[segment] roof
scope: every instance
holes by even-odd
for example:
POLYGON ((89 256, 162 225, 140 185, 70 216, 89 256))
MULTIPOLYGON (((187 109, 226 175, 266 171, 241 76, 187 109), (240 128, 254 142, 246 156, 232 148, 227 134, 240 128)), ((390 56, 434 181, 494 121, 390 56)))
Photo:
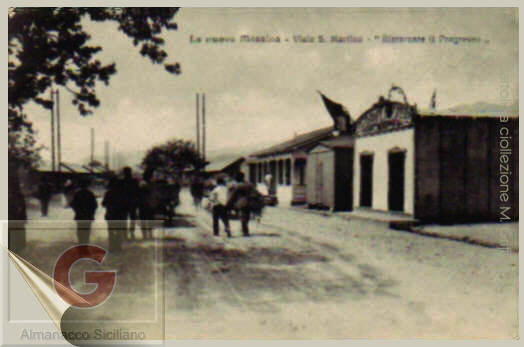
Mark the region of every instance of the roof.
POLYGON ((332 135, 334 128, 333 126, 323 128, 319 129, 306 133, 295 136, 294 138, 280 143, 257 152, 251 154, 250 156, 260 157, 265 156, 276 154, 280 154, 292 152, 298 150, 307 150, 318 143, 318 142, 328 138, 332 135))
POLYGON ((341 136, 337 136, 329 139, 325 141, 321 141, 320 144, 330 148, 353 148, 354 146, 353 136, 342 135, 341 136))
POLYGON ((481 118, 498 118, 502 117, 515 118, 519 118, 518 114, 514 113, 510 114, 503 112, 479 112, 473 113, 457 112, 447 109, 449 110, 440 110, 442 111, 437 110, 433 111, 427 110, 421 110, 418 114, 422 117, 460 117, 481 118))
POLYGON ((419 113, 422 117, 433 116, 443 116, 466 117, 479 117, 498 118, 502 116, 513 118, 518 118, 518 102, 507 105, 493 104, 485 102, 476 102, 478 103, 471 104, 459 105, 442 110, 420 110, 419 113))
MULTIPOLYGON (((65 172, 78 173, 88 173, 90 172, 86 168, 79 164, 62 162, 61 165, 61 171, 65 172)), ((38 167, 38 171, 52 171, 52 166, 50 162, 43 159, 38 167)), ((59 170, 57 162, 55 166, 55 171, 59 170)))
POLYGON ((61 165, 63 167, 61 168, 74 173, 89 173, 89 170, 87 169, 82 165, 71 163, 66 163, 62 162, 61 165))
POLYGON ((212 160, 206 167, 206 171, 209 172, 217 172, 222 171, 231 166, 241 162, 244 161, 244 157, 223 157, 215 160, 212 160))

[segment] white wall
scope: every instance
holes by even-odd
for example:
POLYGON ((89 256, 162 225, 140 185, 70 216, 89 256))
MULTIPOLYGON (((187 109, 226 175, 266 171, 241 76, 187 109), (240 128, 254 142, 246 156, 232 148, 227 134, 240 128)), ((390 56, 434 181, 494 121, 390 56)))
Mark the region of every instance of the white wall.
POLYGON ((372 209, 388 211, 388 151, 396 147, 406 150, 405 173, 404 213, 414 214, 414 179, 415 175, 414 150, 414 129, 410 128, 404 130, 372 136, 357 138, 355 142, 354 175, 354 207, 360 206, 360 154, 363 152, 369 152, 374 153, 373 165, 372 200, 372 209))

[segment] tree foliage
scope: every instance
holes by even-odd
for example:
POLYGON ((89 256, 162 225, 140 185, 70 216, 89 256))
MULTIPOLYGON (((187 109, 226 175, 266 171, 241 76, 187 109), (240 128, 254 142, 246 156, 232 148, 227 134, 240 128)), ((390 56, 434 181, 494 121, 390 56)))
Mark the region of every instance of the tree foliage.
POLYGON ((171 178, 176 179, 186 170, 198 169, 203 167, 204 161, 196 150, 193 143, 189 141, 179 140, 171 140, 164 144, 153 147, 148 151, 142 161, 141 165, 145 172, 146 171, 153 172, 165 178, 171 178))
MULTIPOLYGON (((139 53, 155 64, 162 64, 169 73, 177 74, 181 72, 179 63, 166 63, 167 54, 162 48, 164 41, 161 36, 164 31, 177 29, 177 24, 172 21, 179 8, 57 8, 19 8, 11 9, 8 21, 8 94, 9 132, 25 132, 26 136, 32 137, 31 123, 23 113, 23 106, 29 102, 33 101, 48 109, 52 108, 52 101, 46 91, 53 86, 62 86, 73 94, 73 102, 81 115, 89 115, 94 107, 98 107, 100 103, 95 91, 97 83, 108 85, 111 76, 117 72, 115 63, 104 64, 95 58, 103 47, 91 45, 89 41, 91 37, 84 27, 85 19, 97 22, 111 21, 118 23, 118 30, 133 40, 133 44, 139 47, 139 53)), ((13 135, 13 143, 22 144, 19 135, 13 135)))

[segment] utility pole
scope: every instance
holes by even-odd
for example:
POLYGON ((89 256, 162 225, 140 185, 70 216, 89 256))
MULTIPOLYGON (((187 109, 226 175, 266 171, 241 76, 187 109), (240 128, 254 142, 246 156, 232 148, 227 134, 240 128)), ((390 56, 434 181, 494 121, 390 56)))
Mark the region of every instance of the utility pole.
POLYGON ((205 110, 205 92, 202 96, 202 128, 203 126, 202 133, 202 156, 205 163, 206 153, 206 129, 205 110))
POLYGON ((50 93, 52 105, 51 110, 51 156, 52 168, 52 172, 55 172, 55 136, 54 132, 55 128, 54 121, 54 93, 52 87, 50 93))
POLYGON ((94 139, 94 128, 91 128, 91 155, 90 164, 94 162, 94 152, 95 148, 94 139))
POLYGON ((109 169, 109 143, 106 139, 105 144, 105 153, 104 157, 105 165, 105 170, 108 171, 109 169))
POLYGON ((60 114, 60 108, 59 93, 59 89, 57 89, 56 92, 56 108, 57 128, 57 147, 58 161, 57 159, 58 165, 58 171, 60 174, 61 170, 61 135, 60 114))
POLYGON ((199 107, 200 109, 199 100, 199 93, 197 93, 196 96, 196 146, 197 152, 200 156, 200 124, 199 107))

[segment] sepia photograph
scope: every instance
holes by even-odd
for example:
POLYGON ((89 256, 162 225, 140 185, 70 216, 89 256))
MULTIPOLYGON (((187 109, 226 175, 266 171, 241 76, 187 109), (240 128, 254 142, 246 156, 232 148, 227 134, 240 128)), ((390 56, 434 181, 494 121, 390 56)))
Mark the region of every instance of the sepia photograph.
POLYGON ((4 343, 12 345, 154 343, 181 339, 274 340, 349 339, 518 339, 519 245, 518 228, 519 66, 519 8, 247 8, 97 7, 11 7, 8 11, 8 276, 20 276, 34 293, 25 295, 3 278, 8 322, 4 343), (30 313, 19 308, 36 297, 53 325, 40 325, 30 313))

